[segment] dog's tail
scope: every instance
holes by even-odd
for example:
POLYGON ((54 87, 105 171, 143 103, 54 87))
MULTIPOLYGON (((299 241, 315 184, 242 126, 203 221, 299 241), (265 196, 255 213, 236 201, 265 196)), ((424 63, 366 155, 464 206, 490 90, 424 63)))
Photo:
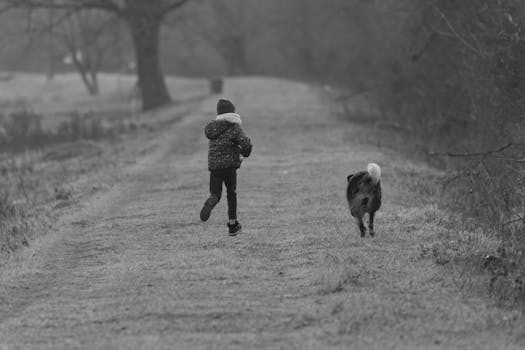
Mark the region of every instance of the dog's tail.
POLYGON ((381 175, 381 170, 379 166, 375 163, 369 163, 367 166, 367 171, 369 174, 371 178, 373 183, 378 183, 380 179, 381 175))

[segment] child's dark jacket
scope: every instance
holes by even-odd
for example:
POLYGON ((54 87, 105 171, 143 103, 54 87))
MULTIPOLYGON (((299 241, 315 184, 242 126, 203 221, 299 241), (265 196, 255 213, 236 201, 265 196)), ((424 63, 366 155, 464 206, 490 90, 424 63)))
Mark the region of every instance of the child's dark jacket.
POLYGON ((205 128, 205 134, 209 141, 208 166, 209 170, 230 169, 236 169, 240 167, 241 163, 240 155, 247 157, 251 154, 252 146, 250 139, 244 133, 240 124, 230 122, 226 120, 215 120, 208 123, 205 128))

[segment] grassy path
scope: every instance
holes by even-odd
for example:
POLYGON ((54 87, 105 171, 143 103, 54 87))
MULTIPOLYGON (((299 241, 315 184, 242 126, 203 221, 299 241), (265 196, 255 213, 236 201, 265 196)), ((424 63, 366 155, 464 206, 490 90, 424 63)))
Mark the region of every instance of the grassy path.
POLYGON ((234 238, 227 236, 225 199, 217 206, 208 222, 202 225, 197 218, 200 207, 207 195, 208 175, 206 168, 207 143, 201 132, 205 122, 212 118, 216 100, 207 100, 195 111, 154 141, 155 149, 122 173, 120 182, 107 192, 91 199, 83 208, 62 218, 58 230, 26 249, 24 263, 6 267, 0 273, 0 348, 166 348, 300 348, 487 348, 519 347, 519 337, 506 331, 507 321, 513 312, 495 309, 479 298, 462 296, 440 268, 429 259, 419 259, 419 245, 435 239, 439 221, 433 207, 418 203, 405 176, 417 176, 432 170, 411 163, 399 155, 364 144, 366 129, 340 122, 316 90, 301 84, 265 79, 240 79, 229 82, 227 92, 243 116, 243 127, 254 143, 254 152, 239 172, 240 219, 247 233, 234 238), (347 174, 366 165, 371 160, 383 166, 384 206, 377 216, 377 237, 361 239, 346 207, 344 196, 347 174))

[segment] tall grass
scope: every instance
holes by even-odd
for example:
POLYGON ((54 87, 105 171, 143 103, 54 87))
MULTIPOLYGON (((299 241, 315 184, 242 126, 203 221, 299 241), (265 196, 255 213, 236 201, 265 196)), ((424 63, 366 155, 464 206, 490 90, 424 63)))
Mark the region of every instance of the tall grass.
POLYGON ((99 154, 100 148, 84 142, 110 140, 118 134, 135 128, 125 126, 123 118, 114 124, 104 123, 103 119, 92 113, 73 112, 53 130, 45 129, 42 122, 44 116, 27 109, 21 109, 0 116, 0 256, 8 255, 21 247, 29 245, 34 235, 46 228, 54 208, 64 207, 74 199, 72 189, 67 186, 77 172, 84 172, 82 164, 69 159, 76 156, 99 154))
POLYGON ((1 187, 0 192, 0 256, 5 256, 23 246, 29 245, 30 240, 33 236, 44 224, 45 220, 38 220, 36 205, 38 201, 38 188, 40 185, 40 181, 36 179, 33 173, 34 169, 34 158, 23 155, 19 156, 7 155, 4 154, 0 159, 0 169, 2 176, 0 183, 1 187))

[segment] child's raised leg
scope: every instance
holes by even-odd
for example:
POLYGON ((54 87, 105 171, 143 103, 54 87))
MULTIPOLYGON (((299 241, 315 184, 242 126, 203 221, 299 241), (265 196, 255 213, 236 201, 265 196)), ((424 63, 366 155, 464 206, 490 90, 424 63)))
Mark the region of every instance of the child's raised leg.
POLYGON ((220 200, 222 192, 222 188, 223 178, 217 173, 211 170, 210 175, 210 197, 206 201, 203 206, 200 213, 200 219, 204 222, 208 220, 211 214, 212 210, 220 200))

